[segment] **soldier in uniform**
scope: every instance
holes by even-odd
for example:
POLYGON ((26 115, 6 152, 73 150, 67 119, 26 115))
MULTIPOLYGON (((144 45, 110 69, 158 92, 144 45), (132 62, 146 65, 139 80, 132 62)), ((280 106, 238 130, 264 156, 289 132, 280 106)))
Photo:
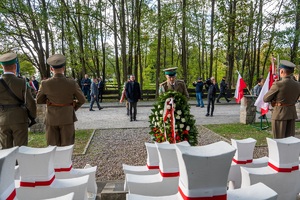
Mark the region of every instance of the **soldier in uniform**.
POLYGON ((39 91, 37 95, 37 104, 47 104, 46 116, 45 120, 46 128, 46 133, 47 145, 60 146, 65 146, 69 145, 74 144, 75 138, 75 132, 74 123, 77 119, 75 113, 75 111, 85 103, 85 97, 79 86, 74 79, 64 77, 64 73, 66 64, 66 57, 60 54, 55 54, 47 59, 47 63, 51 66, 51 70, 54 75, 53 77, 42 81, 40 87, 39 91))
POLYGON ((283 138, 295 135, 295 119, 297 119, 297 114, 296 110, 295 105, 300 95, 300 83, 293 79, 293 75, 295 64, 285 60, 280 60, 280 76, 281 80, 275 81, 270 89, 264 96, 264 102, 270 102, 274 108, 272 115, 272 130, 274 138, 283 138))
POLYGON ((26 80, 21 78, 16 77, 16 64, 17 54, 13 53, 6 53, 0 57, 0 63, 3 67, 4 73, 1 78, 0 87, 0 149, 5 149, 10 148, 14 146, 20 146, 28 144, 28 124, 29 126, 28 113, 34 118, 36 117, 36 104, 31 94, 30 88, 27 87, 26 80), (8 88, 3 85, 6 84, 8 88), (4 84, 1 82, 4 81, 4 84))
POLYGON ((175 91, 180 92, 180 93, 188 98, 189 98, 189 95, 187 90, 186 85, 183 80, 176 80, 176 71, 177 67, 172 67, 174 68, 168 68, 163 70, 167 79, 168 80, 160 84, 159 90, 159 94, 161 94, 167 91, 175 91))

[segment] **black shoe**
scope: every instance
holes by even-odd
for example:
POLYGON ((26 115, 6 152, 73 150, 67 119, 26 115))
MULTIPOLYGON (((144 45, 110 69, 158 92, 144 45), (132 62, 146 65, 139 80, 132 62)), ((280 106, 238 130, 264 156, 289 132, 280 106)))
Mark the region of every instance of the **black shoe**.
POLYGON ((204 108, 204 106, 201 106, 201 108, 204 108))
POLYGON ((99 110, 103 109, 103 107, 99 107, 99 110))
POLYGON ((129 116, 129 113, 127 113, 127 116, 129 116))
POLYGON ((232 100, 228 100, 227 103, 228 103, 232 100))
POLYGON ((196 105, 196 107, 201 107, 198 105, 196 105))
POLYGON ((130 119, 130 123, 131 122, 134 120, 130 119))
POLYGON ((90 109, 88 110, 90 111, 94 111, 96 110, 90 109))
POLYGON ((137 119, 134 119, 134 121, 137 121, 137 119))
POLYGON ((209 116, 208 112, 205 116, 209 116))
POLYGON ((213 114, 209 115, 212 117, 213 117, 213 114))
POLYGON ((217 101, 217 103, 222 103, 219 101, 217 101))

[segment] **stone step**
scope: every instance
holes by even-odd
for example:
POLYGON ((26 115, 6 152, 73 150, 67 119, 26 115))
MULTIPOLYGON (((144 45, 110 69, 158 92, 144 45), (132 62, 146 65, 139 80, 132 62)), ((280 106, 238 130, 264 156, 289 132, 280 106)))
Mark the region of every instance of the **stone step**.
POLYGON ((116 181, 98 182, 97 181, 98 191, 97 200, 125 200, 127 192, 124 191, 124 180, 116 180, 116 181))

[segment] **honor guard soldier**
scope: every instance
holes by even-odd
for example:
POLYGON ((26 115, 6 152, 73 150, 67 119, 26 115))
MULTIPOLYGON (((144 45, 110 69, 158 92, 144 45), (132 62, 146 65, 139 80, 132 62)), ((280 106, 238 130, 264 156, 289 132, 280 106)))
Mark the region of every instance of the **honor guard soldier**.
POLYGON ((0 64, 2 65, 4 73, 0 79, 0 145, 0 149, 5 149, 10 148, 14 146, 26 146, 28 143, 28 132, 29 120, 28 118, 29 114, 32 118, 36 118, 36 105, 35 101, 32 96, 29 88, 27 88, 26 80, 21 78, 16 77, 17 59, 17 54, 13 53, 6 53, 0 57, 0 64))
POLYGON ((159 94, 161 94, 168 91, 176 91, 180 93, 188 98, 189 98, 189 95, 187 90, 186 85, 183 80, 176 80, 176 71, 177 67, 172 67, 174 68, 168 68, 163 70, 167 79, 168 80, 160 84, 159 90, 159 94))
POLYGON ((74 144, 75 140, 75 131, 74 122, 78 120, 74 112, 85 103, 85 97, 82 92, 79 86, 75 80, 70 78, 66 78, 64 74, 66 63, 66 56, 59 54, 55 54, 47 59, 47 63, 51 66, 51 70, 55 76, 46 80, 42 81, 37 96, 37 104, 47 104, 46 116, 45 120, 46 128, 46 133, 47 145, 60 146, 65 146, 74 144))
POLYGON ((270 102, 274 108, 272 114, 272 130, 274 138, 283 138, 295 135, 295 119, 297 119, 297 114, 295 105, 300 95, 300 83, 294 80, 293 75, 295 65, 291 62, 285 60, 281 60, 279 68, 280 68, 280 76, 281 80, 275 81, 268 92, 264 96, 263 100, 266 102, 270 102))

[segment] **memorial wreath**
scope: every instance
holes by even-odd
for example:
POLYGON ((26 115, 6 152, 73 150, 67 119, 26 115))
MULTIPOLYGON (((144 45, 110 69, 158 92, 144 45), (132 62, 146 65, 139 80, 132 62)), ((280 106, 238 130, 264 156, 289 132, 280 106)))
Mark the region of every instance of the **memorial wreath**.
POLYGON ((149 117, 150 125, 151 130, 149 134, 152 136, 153 141, 160 143, 163 142, 168 141, 171 143, 175 143, 183 141, 187 141, 193 146, 197 145, 198 143, 197 139, 198 131, 195 125, 195 121, 194 116, 190 114, 190 106, 188 103, 187 98, 180 93, 173 91, 169 91, 160 95, 158 100, 155 104, 149 117))

